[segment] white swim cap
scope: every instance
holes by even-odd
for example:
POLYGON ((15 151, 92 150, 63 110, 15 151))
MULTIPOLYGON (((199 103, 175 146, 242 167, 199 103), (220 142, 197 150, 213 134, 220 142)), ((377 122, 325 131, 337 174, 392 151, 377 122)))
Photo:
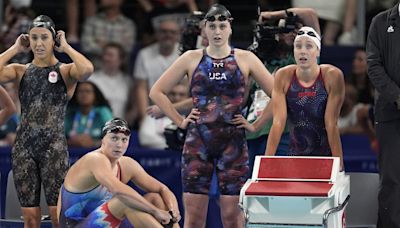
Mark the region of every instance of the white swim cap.
POLYGON ((319 34, 311 27, 307 26, 303 26, 298 32, 296 37, 294 41, 295 41, 301 37, 307 37, 313 41, 316 45, 319 50, 321 50, 321 39, 319 34))

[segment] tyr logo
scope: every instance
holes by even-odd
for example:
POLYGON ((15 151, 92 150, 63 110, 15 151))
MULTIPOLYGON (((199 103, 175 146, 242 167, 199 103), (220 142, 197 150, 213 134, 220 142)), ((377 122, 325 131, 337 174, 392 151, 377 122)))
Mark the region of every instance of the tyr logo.
POLYGON ((218 63, 213 63, 213 67, 216 68, 220 68, 224 67, 224 63, 222 62, 218 63))

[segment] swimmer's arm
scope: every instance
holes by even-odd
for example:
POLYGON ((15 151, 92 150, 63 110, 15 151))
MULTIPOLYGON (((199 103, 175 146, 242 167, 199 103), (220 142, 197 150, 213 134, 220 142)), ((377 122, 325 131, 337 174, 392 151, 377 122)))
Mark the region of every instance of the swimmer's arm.
POLYGON ((246 61, 248 61, 249 68, 250 72, 249 73, 260 86, 267 95, 271 97, 271 94, 274 87, 274 78, 268 70, 267 70, 258 57, 251 52, 250 51, 246 51, 246 61))
POLYGON ((337 123, 345 95, 345 89, 343 73, 336 67, 332 67, 332 69, 329 69, 327 73, 325 82, 328 92, 328 98, 325 113, 325 126, 327 133, 329 144, 332 152, 332 156, 339 157, 341 161, 341 168, 344 169, 343 162, 343 155, 340 137, 339 129, 337 123))
MULTIPOLYGON (((184 115, 188 114, 193 106, 192 98, 188 98, 179 102, 173 103, 173 107, 181 114, 184 115)), ((149 115, 152 117, 157 119, 165 116, 163 112, 161 110, 157 105, 150 105, 146 110, 147 115, 149 115)))
POLYGON ((67 76, 75 80, 82 81, 86 80, 93 72, 94 71, 94 67, 90 60, 89 60, 83 55, 77 51, 70 45, 68 43, 65 36, 65 32, 61 30, 59 30, 58 32, 57 30, 56 38, 59 42, 59 46, 54 46, 54 49, 58 52, 67 54, 72 60, 73 62, 70 64, 65 64, 68 68, 68 74, 67 76))
POLYGON ((178 82, 182 80, 188 72, 188 67, 193 59, 193 51, 187 51, 176 60, 161 76, 156 82, 151 89, 149 96, 154 103, 160 108, 162 112, 174 122, 177 126, 181 125, 184 119, 173 106, 167 95, 178 82))
POLYGON ((67 46, 69 47, 65 49, 65 53, 71 58, 73 62, 70 67, 69 72, 69 76, 74 79, 79 81, 83 81, 89 78, 92 73, 93 73, 94 69, 94 67, 92 63, 87 58, 70 46, 67 46))
POLYGON ((147 173, 138 162, 130 158, 124 159, 128 164, 125 169, 126 169, 126 173, 130 176, 130 180, 137 186, 145 191, 149 193, 159 193, 162 198, 164 202, 168 209, 173 211, 175 217, 180 216, 179 208, 176 197, 170 189, 165 185, 147 173))
POLYGON ((16 112, 16 108, 15 105, 5 89, 1 86, 0 87, 0 125, 2 125, 16 112))
POLYGON ((265 155, 271 156, 275 155, 276 151, 278 145, 286 123, 287 115, 287 110, 286 97, 285 86, 284 79, 285 81, 284 73, 286 72, 281 69, 277 71, 275 79, 274 89, 272 92, 272 98, 270 104, 272 101, 273 117, 273 124, 269 133, 265 155))
POLYGON ((188 98, 179 102, 173 103, 174 108, 180 113, 182 114, 186 114, 190 112, 193 107, 193 102, 191 97, 188 98))
POLYGON ((18 76, 18 68, 21 68, 25 66, 21 64, 7 64, 13 57, 19 53, 23 52, 23 50, 27 48, 24 45, 24 44, 28 38, 29 39, 28 35, 26 34, 21 34, 17 39, 14 45, 7 49, 7 50, 0 54, 0 82, 3 83, 11 81, 17 78, 18 76))
POLYGON ((138 193, 133 189, 127 185, 121 182, 118 178, 114 176, 111 168, 111 164, 105 156, 100 154, 92 157, 88 167, 95 178, 98 182, 109 190, 112 194, 123 202, 127 207, 145 212, 153 215, 159 210, 145 199, 138 193))

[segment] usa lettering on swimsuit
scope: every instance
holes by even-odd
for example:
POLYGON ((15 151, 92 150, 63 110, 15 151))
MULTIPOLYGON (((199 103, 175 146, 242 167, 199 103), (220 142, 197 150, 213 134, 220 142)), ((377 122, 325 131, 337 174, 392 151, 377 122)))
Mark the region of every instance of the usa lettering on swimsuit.
POLYGON ((216 68, 220 68, 224 67, 224 62, 219 62, 221 63, 213 63, 213 67, 216 68))
POLYGON ((227 80, 225 73, 213 72, 209 72, 209 79, 212 80, 227 80))

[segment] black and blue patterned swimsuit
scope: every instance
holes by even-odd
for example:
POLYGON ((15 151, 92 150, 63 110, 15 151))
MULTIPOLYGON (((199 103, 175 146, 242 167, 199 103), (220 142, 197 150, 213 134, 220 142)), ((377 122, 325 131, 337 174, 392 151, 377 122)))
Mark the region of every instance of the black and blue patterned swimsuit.
POLYGON ((64 119, 66 107, 68 102, 67 89, 60 72, 60 62, 55 65, 47 67, 38 67, 32 64, 29 65, 25 73, 21 79, 19 87, 19 97, 21 104, 21 121, 17 131, 16 141, 12 151, 12 166, 15 184, 20 202, 22 207, 35 207, 40 205, 40 195, 41 183, 43 183, 47 204, 52 207, 57 205, 58 194, 65 175, 68 169, 68 155, 66 139, 64 133, 64 119))

